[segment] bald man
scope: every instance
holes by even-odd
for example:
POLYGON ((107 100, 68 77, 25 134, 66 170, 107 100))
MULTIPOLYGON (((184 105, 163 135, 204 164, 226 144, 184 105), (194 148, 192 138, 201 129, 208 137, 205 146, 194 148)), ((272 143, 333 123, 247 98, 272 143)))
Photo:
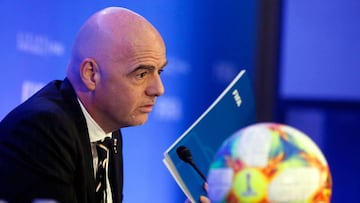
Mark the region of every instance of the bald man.
MULTIPOLYGON (((164 89, 160 75, 167 62, 165 46, 161 36, 155 28, 143 17, 127 9, 115 7, 110 7, 97 12, 84 23, 75 39, 67 69, 67 76, 63 81, 57 80, 48 84, 33 96, 10 112, 0 123, 0 200, 11 202, 30 202, 34 200, 51 200, 68 203, 122 202, 123 173, 122 156, 122 142, 120 129, 124 127, 140 125, 146 122, 158 96, 164 94, 164 89), (104 192, 101 196, 101 200, 97 200, 97 164, 99 160, 96 142, 111 137, 108 153, 109 161, 105 166, 106 175, 104 192)), ((201 202, 208 202, 207 198, 201 197, 201 202)))

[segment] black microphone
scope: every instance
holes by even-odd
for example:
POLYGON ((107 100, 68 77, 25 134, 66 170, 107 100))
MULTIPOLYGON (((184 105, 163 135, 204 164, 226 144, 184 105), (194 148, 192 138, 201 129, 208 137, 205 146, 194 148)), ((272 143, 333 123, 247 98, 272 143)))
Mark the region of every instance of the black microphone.
POLYGON ((179 158, 185 162, 190 164, 197 172, 202 178, 205 182, 207 182, 206 178, 202 172, 199 169, 194 162, 192 158, 192 155, 190 151, 187 147, 183 146, 179 146, 176 151, 179 158))

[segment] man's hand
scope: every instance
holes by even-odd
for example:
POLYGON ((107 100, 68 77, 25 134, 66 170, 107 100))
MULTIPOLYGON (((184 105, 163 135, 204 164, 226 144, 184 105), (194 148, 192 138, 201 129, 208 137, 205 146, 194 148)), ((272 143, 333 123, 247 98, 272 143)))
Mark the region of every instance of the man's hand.
MULTIPOLYGON (((211 203, 209 199, 205 196, 200 196, 200 197, 199 201, 200 199, 200 203, 211 203)), ((187 199, 185 202, 186 203, 191 203, 191 201, 187 199)))
POLYGON ((207 198, 209 197, 201 196, 200 197, 200 203, 211 203, 209 199, 207 198))
MULTIPOLYGON (((211 203, 208 197, 204 196, 200 196, 200 203, 211 203)), ((205 191, 208 191, 208 184, 206 183, 204 183, 203 187, 205 191)))
MULTIPOLYGON (((208 197, 204 196, 200 196, 199 201, 200 199, 200 203, 211 203, 208 197)), ((208 184, 206 183, 204 183, 203 187, 206 192, 208 189, 208 184)), ((185 202, 186 203, 191 203, 191 201, 187 199, 185 202)))

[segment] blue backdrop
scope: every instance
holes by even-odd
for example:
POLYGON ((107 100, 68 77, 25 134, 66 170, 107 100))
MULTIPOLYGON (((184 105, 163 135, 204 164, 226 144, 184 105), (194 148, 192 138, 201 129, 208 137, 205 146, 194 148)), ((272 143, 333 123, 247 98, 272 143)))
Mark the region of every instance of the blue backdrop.
POLYGON ((323 0, 317 1, 303 0, 301 1, 284 1, 283 13, 282 42, 282 53, 280 57, 281 65, 281 70, 280 79, 281 84, 280 93, 283 98, 294 99, 335 100, 360 101, 360 89, 357 84, 360 73, 360 58, 357 53, 360 53, 360 26, 359 22, 360 16, 360 1, 356 0, 346 0, 342 1, 332 0, 323 0))
POLYGON ((8 0, 0 0, 0 43, 2 47, 0 51, 0 60, 2 64, 2 79, 0 87, 0 120, 4 117, 10 110, 33 94, 37 90, 53 79, 63 79, 72 42, 81 24, 96 10, 109 6, 122 6, 127 7, 141 14, 154 24, 163 36, 167 46, 169 63, 163 75, 166 92, 164 96, 158 99, 158 103, 150 117, 149 122, 143 126, 124 129, 124 149, 125 175, 124 202, 183 202, 185 197, 175 183, 162 162, 164 152, 167 148, 213 101, 240 69, 247 69, 251 76, 255 64, 257 19, 258 1, 248 0, 215 1, 171 0, 134 1, 129 0, 117 1, 113 0, 63 1, 31 0, 12 1, 8 0))

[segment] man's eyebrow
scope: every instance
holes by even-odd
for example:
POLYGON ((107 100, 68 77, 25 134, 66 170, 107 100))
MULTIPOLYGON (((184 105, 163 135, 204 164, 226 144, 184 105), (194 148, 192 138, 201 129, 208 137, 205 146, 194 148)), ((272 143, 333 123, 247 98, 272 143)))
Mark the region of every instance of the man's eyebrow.
POLYGON ((130 72, 133 73, 134 73, 140 70, 145 70, 152 71, 156 68, 154 66, 150 65, 139 65, 139 66, 135 68, 135 69, 130 72))
MULTIPOLYGON (((150 65, 140 65, 131 72, 134 72, 141 69, 153 70, 156 69, 154 66, 150 65)), ((162 65, 161 65, 159 69, 163 69, 168 63, 167 61, 162 65)))
POLYGON ((135 71, 141 69, 155 69, 155 67, 150 65, 139 65, 135 70, 135 71))

